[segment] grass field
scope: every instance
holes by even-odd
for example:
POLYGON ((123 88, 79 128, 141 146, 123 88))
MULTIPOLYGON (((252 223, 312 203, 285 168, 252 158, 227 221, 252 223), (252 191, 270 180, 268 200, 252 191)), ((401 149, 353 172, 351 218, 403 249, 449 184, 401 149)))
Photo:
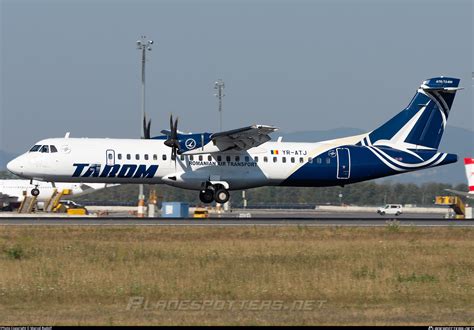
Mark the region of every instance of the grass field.
POLYGON ((48 227, 0 226, 0 325, 28 324, 45 325, 191 325, 195 324, 282 325, 288 324, 321 325, 369 324, 374 325, 459 325, 474 324, 474 230, 454 227, 436 228, 402 227, 394 225, 378 228, 336 227, 332 228, 308 227, 79 227, 54 226, 48 227))

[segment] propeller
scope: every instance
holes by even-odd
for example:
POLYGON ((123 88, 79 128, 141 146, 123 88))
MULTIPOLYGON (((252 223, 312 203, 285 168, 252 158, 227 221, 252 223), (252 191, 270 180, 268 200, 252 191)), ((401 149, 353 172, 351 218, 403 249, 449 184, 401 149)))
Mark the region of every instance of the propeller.
POLYGON ((176 120, 173 124, 173 117, 171 113, 170 118, 170 133, 167 140, 163 143, 168 147, 172 148, 171 157, 172 160, 176 161, 177 152, 180 148, 179 143, 177 130, 178 122, 178 118, 176 118, 176 120))
POLYGON ((144 134, 143 138, 146 139, 150 139, 151 137, 150 131, 151 125, 151 119, 147 122, 146 118, 146 114, 143 119, 143 134, 144 134))

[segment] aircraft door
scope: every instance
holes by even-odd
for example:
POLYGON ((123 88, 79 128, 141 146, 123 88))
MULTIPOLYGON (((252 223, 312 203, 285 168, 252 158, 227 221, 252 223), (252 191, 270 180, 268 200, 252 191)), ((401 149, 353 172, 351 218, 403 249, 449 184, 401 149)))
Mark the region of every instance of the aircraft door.
POLYGON ((110 166, 116 165, 115 164, 115 151, 110 149, 106 150, 106 164, 110 166))
POLYGON ((337 148, 337 179, 349 179, 350 177, 350 152, 348 148, 337 148))

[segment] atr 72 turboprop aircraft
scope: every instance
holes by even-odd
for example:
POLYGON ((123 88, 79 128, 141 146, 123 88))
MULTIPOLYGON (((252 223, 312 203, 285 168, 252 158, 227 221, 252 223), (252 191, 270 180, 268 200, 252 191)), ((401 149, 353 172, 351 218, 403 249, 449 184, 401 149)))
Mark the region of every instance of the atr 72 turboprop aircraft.
POLYGON ((174 123, 171 116, 170 131, 161 131, 165 135, 147 139, 123 139, 53 138, 37 142, 29 151, 8 163, 7 167, 13 173, 32 180, 95 183, 121 183, 167 184, 172 186, 200 191, 200 200, 205 203, 213 202, 224 203, 229 199, 229 191, 264 186, 302 186, 311 187, 343 185, 457 162, 457 155, 437 152, 448 117, 460 80, 455 78, 437 77, 423 82, 406 108, 380 127, 366 134, 314 143, 271 142, 270 133, 278 129, 272 126, 258 125, 216 133, 185 134, 177 131, 177 119, 174 123), (44 146, 55 147, 59 152, 39 152, 44 146))

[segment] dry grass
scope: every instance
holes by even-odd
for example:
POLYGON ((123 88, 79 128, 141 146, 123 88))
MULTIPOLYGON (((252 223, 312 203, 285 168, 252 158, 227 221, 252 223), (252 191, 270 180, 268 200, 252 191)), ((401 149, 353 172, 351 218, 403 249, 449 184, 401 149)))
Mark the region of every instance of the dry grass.
POLYGON ((464 228, 346 228, 285 227, 12 227, 0 227, 0 321, 1 325, 28 324, 83 325, 88 324, 114 325, 193 324, 271 324, 365 324, 376 325, 399 324, 472 324, 474 320, 474 230, 464 228), (160 301, 177 299, 202 301, 213 299, 240 302, 246 300, 280 300, 287 306, 298 300, 318 301, 310 311, 264 309, 259 311, 247 309, 166 310, 152 305, 160 301), (129 298, 141 295, 151 305, 127 311, 129 298), (325 301, 320 308, 319 300, 325 301))

